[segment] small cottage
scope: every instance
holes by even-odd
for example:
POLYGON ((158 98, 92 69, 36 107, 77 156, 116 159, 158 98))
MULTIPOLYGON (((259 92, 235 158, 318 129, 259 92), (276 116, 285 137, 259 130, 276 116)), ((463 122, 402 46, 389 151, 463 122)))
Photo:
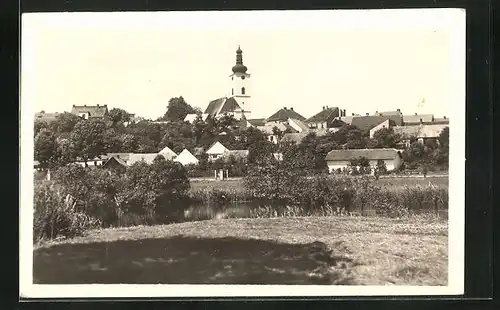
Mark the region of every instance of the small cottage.
POLYGON ((166 160, 172 160, 177 157, 177 154, 172 150, 168 147, 166 147, 162 149, 158 154, 160 154, 164 156, 166 160))
POLYGON ((197 165, 199 164, 199 160, 190 152, 186 149, 185 149, 173 160, 180 163, 184 166, 191 165, 197 165))
POLYGON ((218 141, 216 141, 207 149, 206 153, 208 156, 208 160, 210 161, 214 161, 222 157, 222 156, 225 152, 229 151, 227 148, 218 141))
POLYGON ((347 150, 333 150, 328 153, 325 158, 330 173, 338 170, 338 169, 342 170, 349 167, 352 160, 358 159, 362 157, 368 159, 369 165, 373 168, 377 167, 378 164, 381 160, 385 164, 387 171, 396 170, 402 165, 402 159, 400 151, 393 149, 349 149, 347 150))

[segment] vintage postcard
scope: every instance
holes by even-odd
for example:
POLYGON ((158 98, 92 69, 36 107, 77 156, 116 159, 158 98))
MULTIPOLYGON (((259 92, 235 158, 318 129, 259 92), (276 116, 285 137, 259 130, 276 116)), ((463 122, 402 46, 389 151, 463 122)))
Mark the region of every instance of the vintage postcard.
POLYGON ((378 10, 62 13, 22 14, 21 77, 21 137, 20 294, 25 298, 88 297, 182 297, 456 295, 464 292, 465 82, 465 11, 460 9, 378 10))

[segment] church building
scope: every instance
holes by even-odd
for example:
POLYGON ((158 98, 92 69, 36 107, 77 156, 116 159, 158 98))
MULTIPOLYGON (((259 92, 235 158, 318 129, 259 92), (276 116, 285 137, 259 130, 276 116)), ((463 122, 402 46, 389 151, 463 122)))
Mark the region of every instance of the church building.
POLYGON ((231 90, 230 91, 231 97, 222 97, 211 101, 205 111, 205 113, 212 117, 217 118, 226 115, 231 115, 238 120, 245 120, 250 116, 252 108, 251 105, 251 96, 249 90, 249 84, 250 74, 247 72, 248 68, 243 64, 242 51, 239 46, 236 52, 236 63, 232 68, 232 73, 229 77, 231 90))

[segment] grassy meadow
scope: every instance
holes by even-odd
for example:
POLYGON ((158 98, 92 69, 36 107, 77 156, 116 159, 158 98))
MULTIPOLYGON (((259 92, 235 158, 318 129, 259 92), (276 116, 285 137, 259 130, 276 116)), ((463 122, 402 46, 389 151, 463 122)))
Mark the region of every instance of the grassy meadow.
MULTIPOLYGON (((448 188, 448 177, 429 177, 425 178, 421 177, 406 178, 390 177, 385 178, 381 178, 373 183, 375 184, 393 191, 398 191, 404 189, 404 186, 413 187, 418 185, 425 186, 431 182, 443 188, 448 188)), ((239 179, 230 179, 222 181, 204 180, 205 179, 200 180, 192 179, 190 183, 191 185, 191 192, 203 191, 205 189, 214 188, 230 192, 240 193, 244 192, 243 181, 240 177, 239 179)))
POLYGON ((51 241, 35 247, 34 254, 34 284, 86 284, 93 283, 114 284, 118 283, 171 284, 316 284, 333 285, 447 285, 447 268, 448 254, 447 241, 448 231, 447 222, 442 220, 417 218, 409 220, 372 217, 284 217, 278 218, 244 219, 223 219, 163 225, 93 230, 84 236, 60 241, 51 241))

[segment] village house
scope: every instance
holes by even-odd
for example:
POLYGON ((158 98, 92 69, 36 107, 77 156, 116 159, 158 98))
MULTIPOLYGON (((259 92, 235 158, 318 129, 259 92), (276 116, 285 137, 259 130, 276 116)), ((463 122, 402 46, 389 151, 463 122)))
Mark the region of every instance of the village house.
POLYGON ((106 155, 101 155, 93 158, 89 159, 85 161, 85 160, 81 158, 77 158, 73 163, 79 165, 83 167, 98 166, 104 165, 102 164, 107 161, 109 157, 106 155))
POLYGON ((374 133, 381 129, 385 128, 389 129, 393 126, 391 126, 391 121, 388 119, 378 125, 372 128, 369 133, 370 138, 372 138, 374 137, 374 133))
POLYGON ((216 141, 207 149, 206 153, 208 156, 208 160, 212 162, 217 160, 217 159, 230 157, 231 155, 235 157, 236 159, 244 157, 245 159, 248 155, 248 150, 230 150, 226 148, 223 144, 218 141, 216 141))
POLYGON ((402 119, 397 115, 387 115, 383 116, 377 115, 369 115, 368 113, 364 116, 355 116, 341 117, 341 120, 345 123, 354 126, 358 128, 362 131, 369 131, 373 128, 388 120, 390 126, 402 126, 402 119))
POLYGON ((110 158, 114 157, 119 159, 125 163, 129 160, 130 155, 134 153, 107 153, 106 155, 110 158))
POLYGON ((177 154, 172 150, 168 147, 165 147, 158 153, 164 156, 167 160, 172 160, 176 158, 177 156, 177 154))
POLYGON ((112 170, 122 171, 126 169, 127 165, 127 163, 123 160, 118 157, 112 156, 114 157, 110 157, 102 166, 103 168, 114 169, 112 170))
POLYGON ((402 119, 403 121, 403 125, 406 126, 416 125, 427 124, 432 124, 434 121, 434 115, 432 114, 419 114, 415 113, 414 115, 403 115, 402 119))
POLYGON ((410 144, 412 139, 414 139, 420 143, 425 144, 427 140, 432 140, 439 144, 439 136, 444 128, 449 126, 445 124, 433 124, 431 125, 403 126, 398 126, 393 128, 394 132, 395 133, 400 135, 402 139, 401 142, 402 145, 408 147, 410 144))
POLYGON ((102 118, 107 117, 109 111, 108 110, 107 105, 100 106, 99 104, 95 106, 86 106, 88 105, 79 106, 73 105, 71 113, 74 115, 81 117, 84 119, 95 118, 102 118))
POLYGON ((262 126, 257 126, 256 128, 262 132, 266 137, 268 141, 273 143, 277 145, 281 137, 277 135, 274 131, 274 128, 276 128, 283 133, 287 131, 288 132, 297 132, 293 127, 286 123, 277 123, 273 124, 269 124, 262 126))
POLYGON ((318 136, 323 136, 328 134, 330 130, 326 129, 313 129, 315 130, 311 130, 298 133, 285 133, 281 139, 280 142, 285 143, 293 143, 297 144, 301 142, 305 137, 311 133, 317 134, 315 135, 318 136))
POLYGON ((57 118, 57 116, 62 115, 58 112, 52 113, 48 113, 42 110, 43 111, 35 113, 35 120, 40 120, 49 123, 56 120, 57 118))
POLYGON ((186 149, 184 149, 174 160, 175 162, 179 162, 180 163, 184 166, 191 165, 197 165, 199 164, 199 160, 190 152, 186 149))
POLYGON ((295 119, 300 121, 304 121, 306 117, 304 117, 295 111, 294 111, 293 107, 291 108, 283 107, 266 119, 266 124, 270 124, 271 125, 277 123, 288 123, 289 119, 295 119))
POLYGON ((321 111, 308 119, 304 122, 312 129, 322 129, 334 127, 332 125, 337 118, 342 116, 345 111, 341 111, 338 107, 333 107, 323 106, 321 111))
POLYGON ((347 150, 333 150, 328 153, 325 158, 330 173, 349 168, 352 160, 362 158, 366 158, 369 162, 370 167, 376 168, 380 161, 385 164, 387 171, 396 170, 402 165, 402 159, 400 151, 393 149, 349 149, 347 150))

